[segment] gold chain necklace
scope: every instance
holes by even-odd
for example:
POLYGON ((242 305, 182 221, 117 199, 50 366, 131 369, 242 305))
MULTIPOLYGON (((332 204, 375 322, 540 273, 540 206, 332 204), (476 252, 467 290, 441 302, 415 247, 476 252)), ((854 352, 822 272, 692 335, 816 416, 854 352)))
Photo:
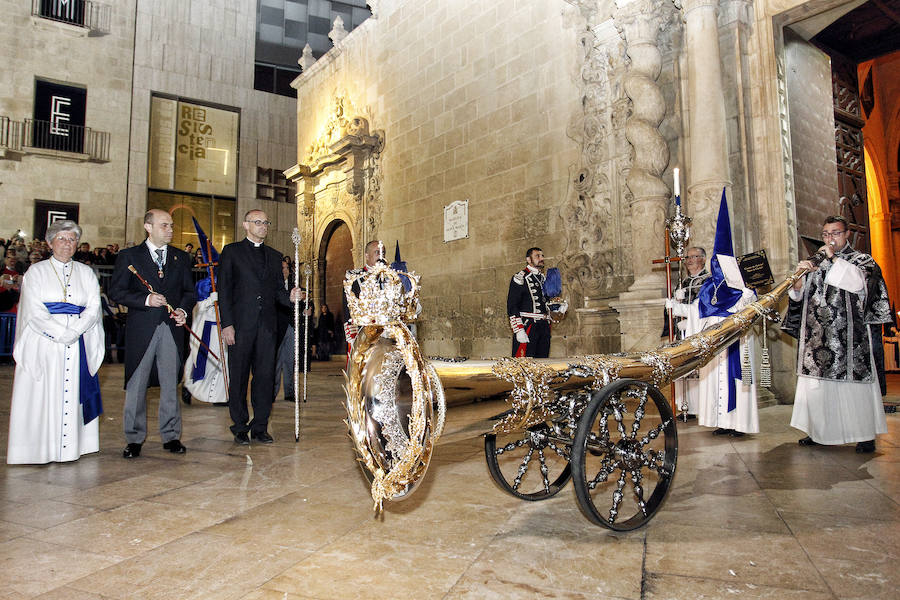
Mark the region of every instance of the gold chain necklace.
MULTIPOLYGON (((67 289, 72 273, 75 269, 71 269, 67 275, 65 275, 64 281, 59 275, 51 261, 51 266, 54 273, 61 287, 63 295, 62 302, 66 302, 67 298, 67 289)), ((65 265, 69 263, 63 263, 63 271, 65 274, 65 265)))

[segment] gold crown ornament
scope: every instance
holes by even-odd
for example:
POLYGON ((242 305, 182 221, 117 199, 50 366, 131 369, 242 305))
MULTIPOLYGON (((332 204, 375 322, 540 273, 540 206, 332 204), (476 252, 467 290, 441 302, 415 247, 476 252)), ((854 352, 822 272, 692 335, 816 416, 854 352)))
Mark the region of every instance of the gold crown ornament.
POLYGON ((359 271, 351 271, 347 273, 343 285, 352 322, 361 327, 372 325, 383 326, 400 321, 410 321, 415 319, 418 300, 419 281, 420 277, 413 272, 405 272, 395 270, 380 260, 375 266, 368 268, 360 278, 359 271), (354 282, 359 284, 359 295, 353 290, 354 282), (407 291, 405 283, 409 286, 407 291))

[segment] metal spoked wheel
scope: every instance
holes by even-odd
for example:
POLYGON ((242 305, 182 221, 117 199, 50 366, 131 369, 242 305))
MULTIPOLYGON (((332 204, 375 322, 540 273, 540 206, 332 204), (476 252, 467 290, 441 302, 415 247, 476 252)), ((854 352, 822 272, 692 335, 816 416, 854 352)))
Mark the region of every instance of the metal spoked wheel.
POLYGON ((589 520, 614 530, 625 531, 636 529, 649 521, 660 507, 667 494, 675 472, 677 455, 677 437, 674 417, 664 396, 652 385, 632 379, 623 379, 608 385, 594 395, 579 420, 572 448, 572 465, 576 495, 582 511, 589 520))
POLYGON ((542 424, 514 434, 500 434, 499 439, 496 434, 490 433, 485 435, 485 457, 492 478, 501 488, 516 497, 530 501, 544 500, 557 494, 567 483, 571 475, 571 467, 569 463, 570 447, 548 424, 542 424))

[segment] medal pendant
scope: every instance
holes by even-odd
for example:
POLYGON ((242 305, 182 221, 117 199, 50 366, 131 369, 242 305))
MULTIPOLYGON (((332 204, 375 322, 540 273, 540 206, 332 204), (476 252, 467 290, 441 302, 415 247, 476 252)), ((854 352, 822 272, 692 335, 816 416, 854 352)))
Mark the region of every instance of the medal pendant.
POLYGON ((162 270, 158 270, 158 276, 160 279, 164 277, 163 272, 162 270))

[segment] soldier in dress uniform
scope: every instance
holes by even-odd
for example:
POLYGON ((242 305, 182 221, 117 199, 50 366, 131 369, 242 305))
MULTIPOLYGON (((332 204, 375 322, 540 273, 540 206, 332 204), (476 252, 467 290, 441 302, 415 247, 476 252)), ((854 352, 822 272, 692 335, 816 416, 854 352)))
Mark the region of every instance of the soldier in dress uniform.
MULTIPOLYGON (((544 265, 544 255, 540 248, 532 247, 525 253, 526 266, 514 275, 510 281, 507 299, 507 310, 513 335, 512 346, 512 356, 544 358, 549 357, 550 341, 550 330, 549 309, 544 290, 545 277, 543 273, 544 265)), ((559 312, 565 313, 567 307, 564 302, 559 312)))

